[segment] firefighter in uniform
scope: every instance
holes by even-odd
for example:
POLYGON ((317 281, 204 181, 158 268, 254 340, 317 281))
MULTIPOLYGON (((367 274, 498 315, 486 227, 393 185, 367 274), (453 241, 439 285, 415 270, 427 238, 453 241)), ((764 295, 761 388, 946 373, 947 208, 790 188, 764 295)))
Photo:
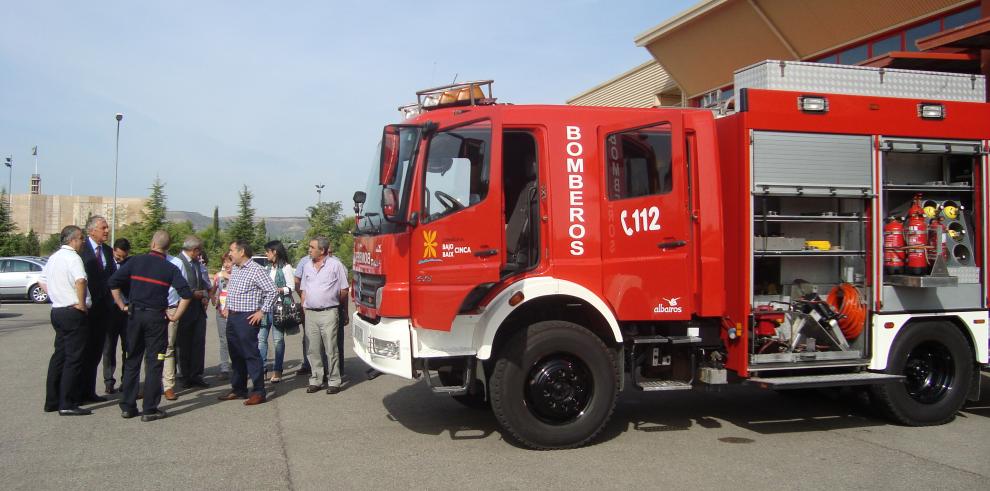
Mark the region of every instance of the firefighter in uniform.
POLYGON ((108 283, 115 303, 120 310, 129 313, 126 335, 126 356, 123 369, 123 396, 120 403, 123 418, 131 418, 138 415, 136 403, 142 357, 145 357, 145 377, 142 421, 152 421, 166 417, 165 411, 158 408, 162 391, 162 374, 168 323, 179 319, 190 303, 192 292, 178 268, 165 259, 170 242, 168 232, 159 230, 153 235, 150 253, 132 258, 112 275, 108 283), (167 314, 169 287, 177 290, 181 298, 175 313, 167 314), (129 304, 124 304, 121 289, 128 286, 130 291, 129 304))

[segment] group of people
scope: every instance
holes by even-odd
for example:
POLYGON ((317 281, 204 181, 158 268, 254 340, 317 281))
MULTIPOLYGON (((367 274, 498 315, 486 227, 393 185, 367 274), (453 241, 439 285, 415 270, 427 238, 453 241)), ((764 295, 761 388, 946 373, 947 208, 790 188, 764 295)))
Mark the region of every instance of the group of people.
POLYGON ((299 294, 304 315, 303 343, 304 368, 309 374, 308 394, 325 389, 328 394, 340 392, 343 340, 341 335, 348 294, 347 272, 342 263, 330 253, 329 240, 319 237, 309 241, 308 255, 293 270, 282 242, 273 240, 264 246, 270 264, 265 268, 252 260, 252 246, 245 241, 233 241, 222 258, 222 268, 211 278, 207 269, 202 240, 194 236, 185 237, 180 255, 168 255, 171 239, 162 229, 153 234, 149 253, 132 257, 127 239, 117 239, 112 248, 105 243, 110 232, 105 218, 95 215, 86 222, 85 232, 73 224, 61 230, 61 248, 52 255, 43 269, 41 283, 52 301, 51 322, 55 332, 54 351, 50 361, 46 389, 45 411, 67 416, 92 414, 83 404, 108 400, 96 393, 97 369, 102 357, 105 394, 118 393, 115 376, 118 341, 123 349, 119 406, 125 419, 141 415, 142 421, 153 421, 167 416, 159 406, 161 399, 176 400, 176 379, 182 379, 186 387, 210 387, 204 378, 207 308, 215 307, 219 337, 221 376, 230 380, 230 391, 218 398, 223 401, 244 399, 245 406, 266 402, 265 382, 281 382, 284 358, 284 336, 299 328, 273 312, 289 310, 294 302, 293 291, 299 294), (271 379, 267 379, 265 365, 270 335, 276 347, 271 379), (143 397, 143 412, 137 411, 137 400, 143 397), (143 385, 139 382, 143 360, 145 375, 143 385))

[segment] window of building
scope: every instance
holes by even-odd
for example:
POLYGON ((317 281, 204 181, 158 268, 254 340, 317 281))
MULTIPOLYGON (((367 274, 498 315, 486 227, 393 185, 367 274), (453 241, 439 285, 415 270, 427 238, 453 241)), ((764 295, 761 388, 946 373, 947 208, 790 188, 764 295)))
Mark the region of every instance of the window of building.
POLYGON ((966 24, 974 21, 980 18, 980 7, 977 6, 945 17, 943 23, 943 30, 949 30, 966 24))
POLYGON ((839 54, 839 64, 850 65, 860 63, 868 58, 868 50, 867 45, 863 44, 846 50, 839 54))
POLYGON ((821 63, 838 64, 838 55, 831 55, 819 59, 814 61, 816 62, 821 63))
POLYGON ((658 125, 611 134, 607 137, 605 146, 607 163, 608 194, 610 201, 636 197, 669 193, 672 189, 671 128, 669 122, 658 125))
POLYGON ((480 202, 487 196, 489 184, 489 168, 491 133, 491 123, 482 122, 439 132, 429 142, 423 202, 423 223, 429 222, 480 202))
POLYGON ((905 31, 905 51, 919 51, 915 43, 919 39, 939 32, 940 28, 940 20, 936 20, 912 28, 905 31))
POLYGON ((901 34, 897 34, 892 36, 879 40, 873 42, 871 46, 872 50, 872 57, 884 55, 893 51, 901 51, 901 34))

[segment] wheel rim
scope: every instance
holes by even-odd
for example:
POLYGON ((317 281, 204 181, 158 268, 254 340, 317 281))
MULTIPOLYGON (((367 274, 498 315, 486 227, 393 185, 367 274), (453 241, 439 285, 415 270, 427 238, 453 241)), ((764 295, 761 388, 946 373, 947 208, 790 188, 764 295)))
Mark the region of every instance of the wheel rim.
POLYGON ((44 290, 38 287, 34 287, 32 290, 32 299, 36 302, 43 302, 47 301, 47 295, 44 290))
POLYGON ((951 388, 954 382, 955 374, 953 359, 949 350, 943 345, 932 340, 921 344, 914 348, 909 355, 904 369, 905 385, 910 396, 919 402, 929 404, 941 400, 951 388))
POLYGON ((594 387, 593 378, 586 364, 580 360, 564 354, 555 354, 541 360, 532 367, 528 375, 525 395, 527 406, 534 416, 546 423, 556 425, 571 423, 584 415, 592 396, 594 387))

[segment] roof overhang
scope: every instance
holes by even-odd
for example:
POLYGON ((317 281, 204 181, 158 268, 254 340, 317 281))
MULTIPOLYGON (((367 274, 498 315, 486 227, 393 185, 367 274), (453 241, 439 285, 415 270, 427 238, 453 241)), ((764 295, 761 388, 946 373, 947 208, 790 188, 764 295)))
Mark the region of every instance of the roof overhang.
POLYGON ((713 89, 731 84, 733 72, 737 69, 767 59, 806 60, 858 41, 961 7, 974 4, 973 0, 706 0, 636 37, 636 44, 647 49, 688 97, 695 97, 713 89))
POLYGON ((973 53, 908 52, 891 52, 885 55, 868 60, 860 65, 879 68, 893 68, 943 72, 960 73, 975 73, 979 71, 980 65, 980 57, 973 53))

